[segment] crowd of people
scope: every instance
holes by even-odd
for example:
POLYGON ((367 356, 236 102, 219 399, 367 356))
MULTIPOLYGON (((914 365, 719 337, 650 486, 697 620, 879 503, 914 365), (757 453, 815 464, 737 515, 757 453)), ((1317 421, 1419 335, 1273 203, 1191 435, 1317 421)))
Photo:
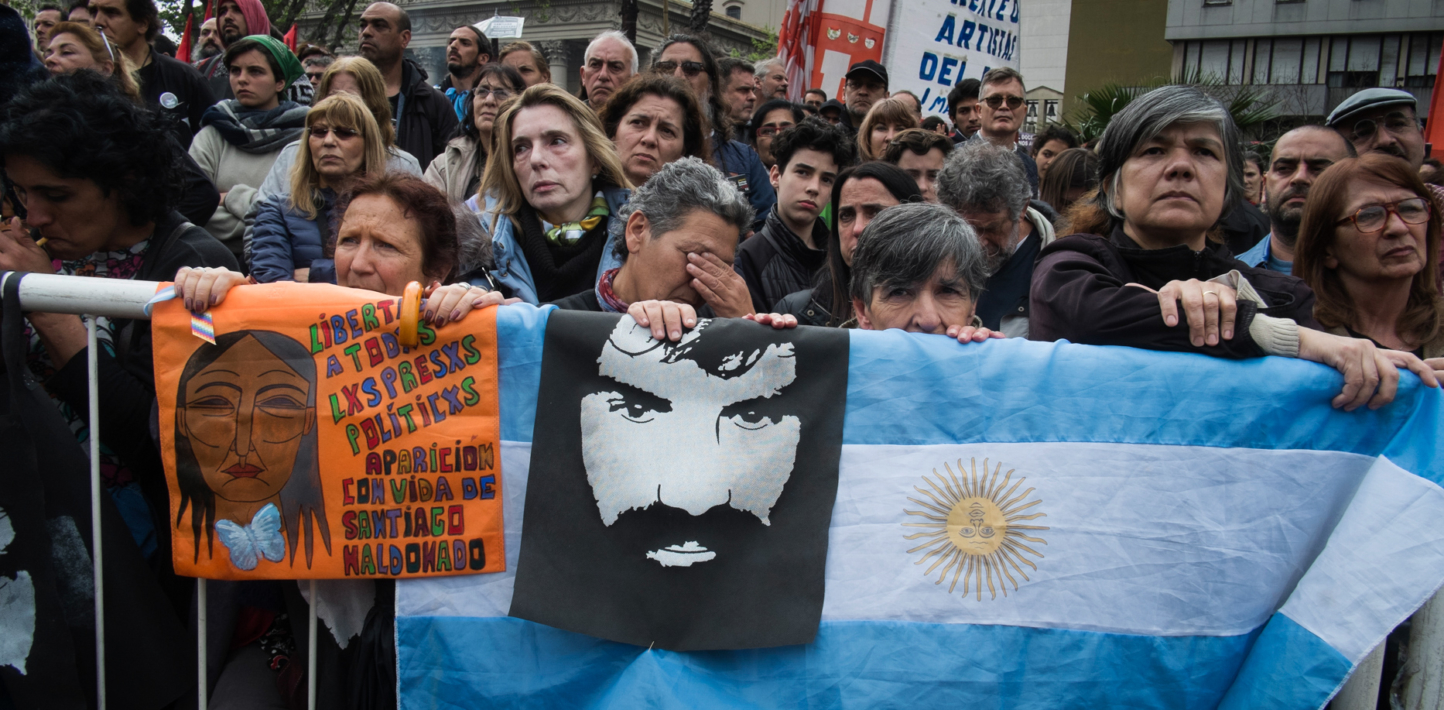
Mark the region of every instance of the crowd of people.
MULTIPOLYGON (((1193 353, 1232 360, 1277 356, 1321 362, 1344 375, 1335 407, 1387 406, 1406 370, 1434 388, 1444 371, 1439 165, 1428 160, 1414 96, 1394 89, 1364 89, 1341 103, 1322 124, 1298 126, 1252 154, 1225 106, 1196 87, 1168 86, 1137 97, 1088 145, 1061 125, 1023 134, 1025 78, 1009 67, 957 82, 946 98, 946 117, 927 116, 913 93, 891 90, 887 68, 870 60, 851 65, 837 98, 821 88, 792 85, 779 59, 750 63, 720 55, 703 37, 673 35, 643 59, 623 32, 603 31, 586 47, 576 96, 553 83, 548 58, 526 41, 498 47, 475 26, 456 27, 446 43, 447 75, 435 84, 407 54, 412 25, 404 8, 378 1, 361 12, 358 55, 340 56, 311 45, 295 53, 280 40, 259 0, 222 0, 189 57, 172 58, 153 45, 161 25, 153 0, 81 0, 70 8, 42 4, 34 22, 34 48, 0 82, 0 148, 5 190, 0 270, 173 281, 188 310, 222 309, 230 288, 285 281, 329 283, 399 296, 413 280, 427 289, 423 317, 440 328, 477 308, 516 302, 631 315, 660 339, 676 340, 700 318, 748 318, 775 329, 808 326, 940 334, 968 345, 1005 337, 1193 353)), ((171 579, 166 495, 159 449, 147 422, 155 399, 148 323, 98 318, 106 487, 160 576, 171 579)), ((31 371, 85 440, 85 326, 77 315, 29 313, 31 371)), ((287 620, 274 608, 263 624, 215 631, 234 643, 211 677, 218 707, 272 707, 280 690, 238 686, 267 655, 243 652, 287 620)), ((184 585, 168 584, 178 614, 191 607, 184 585)), ((388 666, 345 672, 385 677, 388 666)))

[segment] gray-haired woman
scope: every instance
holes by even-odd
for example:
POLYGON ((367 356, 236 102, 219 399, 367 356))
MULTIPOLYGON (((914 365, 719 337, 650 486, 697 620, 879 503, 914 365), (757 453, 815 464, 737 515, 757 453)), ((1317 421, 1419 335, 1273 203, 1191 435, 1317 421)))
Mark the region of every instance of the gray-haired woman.
POLYGON ((1240 134, 1229 113, 1219 102, 1193 87, 1170 85, 1139 97, 1113 119, 1099 142, 1100 187, 1091 200, 1075 204, 1068 215, 1075 233, 1042 249, 1031 286, 1030 339, 1105 345, 1124 345, 1154 350, 1196 352, 1229 359, 1276 355, 1306 359, 1330 365, 1344 373, 1345 386, 1332 404, 1352 410, 1367 403, 1373 409, 1393 400, 1401 367, 1413 371, 1432 386, 1438 386, 1433 372, 1412 354, 1375 348, 1370 342, 1323 334, 1313 316, 1314 293, 1298 279, 1250 267, 1234 259, 1209 234, 1244 189, 1240 134))
POLYGON ((693 156, 664 165, 646 184, 633 191, 629 202, 620 210, 613 228, 614 255, 622 265, 604 273, 595 288, 554 302, 560 309, 629 313, 643 326, 652 325, 654 339, 679 339, 682 329, 694 326, 699 313, 704 317, 752 317, 752 300, 744 280, 731 268, 735 253, 754 216, 746 198, 719 171, 693 156))

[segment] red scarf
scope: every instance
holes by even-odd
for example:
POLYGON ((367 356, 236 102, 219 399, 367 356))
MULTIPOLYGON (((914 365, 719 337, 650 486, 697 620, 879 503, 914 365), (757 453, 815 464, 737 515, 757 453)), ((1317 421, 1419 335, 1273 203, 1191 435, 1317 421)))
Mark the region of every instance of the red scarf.
POLYGON ((603 310, 608 312, 623 313, 627 312, 629 305, 617 297, 613 288, 613 282, 621 267, 619 267, 604 272, 596 287, 596 293, 600 304, 603 310))

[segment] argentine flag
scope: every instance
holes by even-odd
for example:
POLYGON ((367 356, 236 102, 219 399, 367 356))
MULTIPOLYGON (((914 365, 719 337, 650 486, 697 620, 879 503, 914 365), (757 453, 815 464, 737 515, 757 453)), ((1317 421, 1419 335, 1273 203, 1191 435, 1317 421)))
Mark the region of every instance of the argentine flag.
POLYGON ((1444 398, 1406 373, 1394 403, 1378 411, 1342 412, 1328 405, 1342 384, 1338 373, 1321 365, 1272 357, 1243 362, 1121 348, 1005 340, 965 346, 940 336, 852 331, 841 462, 829 533, 822 618, 814 644, 754 650, 677 653, 604 641, 509 617, 521 540, 544 333, 550 310, 509 305, 498 314, 507 572, 398 582, 396 625, 400 707, 1204 708, 1319 708, 1364 657, 1444 583, 1444 463, 1438 452, 1444 398))

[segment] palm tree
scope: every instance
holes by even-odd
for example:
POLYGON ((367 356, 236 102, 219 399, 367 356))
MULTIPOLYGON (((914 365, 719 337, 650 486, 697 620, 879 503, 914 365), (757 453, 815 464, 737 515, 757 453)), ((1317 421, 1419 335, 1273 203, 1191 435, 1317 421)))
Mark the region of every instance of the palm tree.
POLYGON ((1213 75, 1203 75, 1196 71, 1166 81, 1140 86, 1131 86, 1115 83, 1107 83, 1097 89, 1084 93, 1064 125, 1077 133, 1085 143, 1099 138, 1111 120, 1136 97, 1165 85, 1193 85, 1223 103, 1244 135, 1249 136, 1278 117, 1276 109, 1278 102, 1266 89, 1251 85, 1229 85, 1222 79, 1213 75))

